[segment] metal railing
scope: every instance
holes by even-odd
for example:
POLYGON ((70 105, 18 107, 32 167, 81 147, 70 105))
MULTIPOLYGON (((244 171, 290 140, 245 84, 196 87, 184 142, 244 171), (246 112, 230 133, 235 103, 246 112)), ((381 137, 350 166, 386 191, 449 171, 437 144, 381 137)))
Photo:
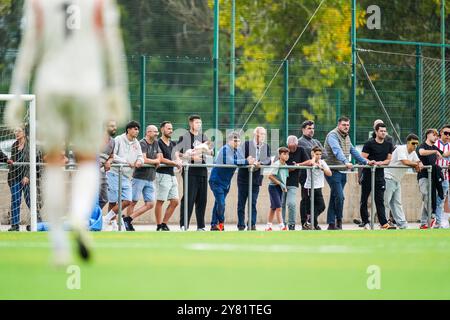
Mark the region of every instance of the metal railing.
MULTIPOLYGON (((247 204, 248 210, 248 226, 251 226, 246 230, 251 230, 252 222, 252 204, 253 172, 257 166, 251 165, 209 164, 194 164, 186 163, 182 165, 184 178, 183 192, 184 198, 184 210, 183 215, 185 231, 188 231, 188 208, 189 168, 199 167, 210 168, 247 168, 249 173, 248 198, 247 204)), ((411 167, 405 166, 384 166, 354 165, 350 171, 346 166, 329 166, 330 170, 351 172, 355 169, 364 168, 371 170, 371 198, 370 221, 370 228, 374 230, 375 208, 375 177, 376 169, 394 168, 397 169, 411 169, 411 167)), ((310 209, 311 222, 313 225, 315 216, 314 209, 314 177, 313 170, 320 170, 313 166, 296 166, 288 165, 284 166, 262 165, 256 168, 262 170, 269 168, 291 169, 298 170, 310 170, 311 184, 310 209)), ((113 164, 110 166, 118 168, 118 221, 119 231, 123 229, 122 222, 122 203, 121 199, 122 189, 122 171, 124 167, 131 167, 127 164, 113 164)), ((427 207, 428 217, 428 227, 431 227, 431 220, 432 202, 431 198, 432 188, 431 178, 432 172, 432 166, 423 166, 427 170, 428 178, 428 190, 429 194, 427 207)), ((63 166, 67 172, 76 170, 76 164, 68 164, 63 166)), ((12 166, 17 166, 30 165, 30 162, 15 162, 12 166)), ((37 213, 31 210, 31 223, 36 220, 37 213)), ((0 165, 0 171, 9 171, 8 167, 2 169, 0 165)), ((156 166, 146 164, 141 167, 154 167, 156 166)), ((37 166, 45 166, 45 163, 36 163, 37 166)), ((175 167, 163 164, 158 167, 175 167)))

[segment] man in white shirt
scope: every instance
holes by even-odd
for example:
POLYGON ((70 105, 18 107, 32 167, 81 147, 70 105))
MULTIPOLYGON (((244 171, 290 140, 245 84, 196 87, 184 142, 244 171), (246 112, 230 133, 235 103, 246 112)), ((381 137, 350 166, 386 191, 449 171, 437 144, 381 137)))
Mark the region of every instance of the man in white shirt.
MULTIPOLYGON (((386 210, 386 215, 391 210, 393 216, 397 224, 400 229, 407 229, 407 223, 405 215, 403 211, 401 200, 401 181, 407 169, 397 168, 385 168, 385 174, 386 188, 384 196, 384 202, 386 210)), ((391 166, 409 166, 419 172, 423 169, 423 165, 417 156, 416 149, 419 143, 419 138, 413 134, 409 134, 406 139, 408 144, 398 146, 392 154, 392 158, 389 164, 391 166)))

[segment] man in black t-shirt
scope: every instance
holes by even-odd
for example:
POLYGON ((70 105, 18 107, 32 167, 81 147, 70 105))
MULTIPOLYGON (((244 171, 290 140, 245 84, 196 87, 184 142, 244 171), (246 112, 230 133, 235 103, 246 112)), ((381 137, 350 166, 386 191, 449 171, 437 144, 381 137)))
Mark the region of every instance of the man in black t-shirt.
POLYGON ((157 231, 169 231, 167 224, 174 211, 179 204, 178 183, 174 173, 174 166, 181 170, 181 161, 171 160, 175 158, 175 149, 176 144, 171 138, 173 131, 172 124, 168 121, 163 121, 160 125, 161 137, 158 141, 158 144, 161 151, 160 163, 165 165, 165 167, 159 167, 156 171, 156 186, 157 192, 156 197, 155 216, 158 224, 157 227, 157 231), (162 212, 162 208, 165 201, 169 201, 169 203, 161 222, 162 212))
MULTIPOLYGON (((375 127, 375 139, 369 139, 364 145, 362 151, 361 156, 369 160, 375 161, 375 165, 388 165, 390 162, 393 150, 393 144, 384 140, 387 134, 386 125, 382 123, 378 123, 375 127)), ((390 226, 386 218, 384 202, 385 181, 384 176, 384 169, 380 168, 375 171, 375 202, 378 220, 382 229, 395 229, 395 227, 390 226)), ((361 181, 361 189, 360 212, 363 224, 365 229, 369 229, 369 215, 367 206, 368 202, 368 198, 371 192, 371 169, 363 169, 361 181)))
MULTIPOLYGON (((132 201, 127 209, 127 216, 124 217, 125 226, 127 231, 134 231, 132 221, 147 211, 151 210, 155 203, 155 188, 154 183, 156 172, 156 168, 160 163, 161 151, 157 140, 158 132, 158 128, 152 124, 146 127, 146 133, 144 139, 140 140, 140 144, 144 160, 144 164, 152 165, 156 167, 145 167, 135 168, 132 179, 132 201), (135 207, 141 195, 143 196, 144 202, 143 206, 136 210, 135 207)), ((160 216, 157 220, 158 227, 161 225, 160 216)))
MULTIPOLYGON (((205 213, 207 201, 207 167, 193 167, 188 169, 188 188, 187 192, 188 212, 188 217, 187 226, 184 225, 184 194, 181 200, 180 211, 180 225, 181 229, 188 228, 194 205, 196 206, 197 231, 205 231, 205 213)), ((208 137, 202 133, 202 121, 199 115, 193 115, 189 117, 189 131, 180 137, 176 146, 176 155, 177 159, 182 159, 192 164, 206 164, 206 155, 212 155, 210 148, 208 137)))
MULTIPOLYGON (((299 178, 301 170, 289 169, 289 175, 286 181, 287 191, 286 193, 283 193, 282 202, 282 215, 284 224, 288 225, 289 230, 295 230, 296 202, 296 196, 299 186, 299 178), (286 223, 286 204, 288 209, 288 223, 286 223)), ((309 161, 309 158, 304 148, 299 145, 297 137, 292 135, 287 138, 287 146, 289 150, 289 158, 286 164, 289 165, 308 165, 309 161)))
MULTIPOLYGON (((431 196, 432 207, 431 217, 432 215, 431 227, 433 227, 435 222, 435 214, 436 202, 436 184, 438 183, 437 179, 432 177, 432 181, 429 181, 427 168, 418 173, 417 177, 419 184, 419 188, 422 195, 423 204, 420 229, 428 229, 428 205, 429 197, 431 196), (429 193, 429 183, 432 183, 432 191, 431 195, 429 193)), ((427 129, 426 134, 426 140, 418 147, 418 156, 424 166, 432 166, 437 167, 436 162, 438 159, 447 158, 450 156, 450 152, 443 153, 435 144, 438 138, 438 133, 436 129, 427 129)), ((435 172, 439 173, 440 169, 433 168, 435 172)))

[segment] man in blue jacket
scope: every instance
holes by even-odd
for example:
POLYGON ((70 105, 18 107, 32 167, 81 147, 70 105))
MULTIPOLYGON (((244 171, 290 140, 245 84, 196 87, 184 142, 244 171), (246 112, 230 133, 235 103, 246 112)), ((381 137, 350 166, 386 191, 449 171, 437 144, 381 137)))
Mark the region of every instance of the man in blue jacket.
MULTIPOLYGON (((224 231, 225 209, 225 199, 229 191, 232 178, 236 168, 234 167, 229 168, 227 167, 214 167, 211 172, 209 183, 211 189, 215 197, 215 203, 213 208, 211 224, 211 231, 224 231)), ((215 164, 240 165, 254 165, 254 160, 250 155, 246 160, 239 149, 238 150, 240 143, 240 138, 238 133, 234 132, 228 135, 227 140, 227 144, 221 148, 215 160, 215 164)))

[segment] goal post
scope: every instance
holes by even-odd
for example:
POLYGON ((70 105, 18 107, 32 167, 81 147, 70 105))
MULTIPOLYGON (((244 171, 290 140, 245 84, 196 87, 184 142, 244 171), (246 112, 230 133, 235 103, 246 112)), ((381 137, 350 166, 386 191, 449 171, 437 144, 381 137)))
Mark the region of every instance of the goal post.
MULTIPOLYGON (((36 96, 32 94, 24 94, 20 95, 20 99, 28 103, 29 113, 29 120, 28 118, 29 126, 29 145, 30 185, 30 221, 31 231, 37 231, 37 186, 36 153, 37 153, 36 148, 36 96)), ((11 94, 0 94, 0 101, 9 101, 15 99, 17 95, 11 94)))

